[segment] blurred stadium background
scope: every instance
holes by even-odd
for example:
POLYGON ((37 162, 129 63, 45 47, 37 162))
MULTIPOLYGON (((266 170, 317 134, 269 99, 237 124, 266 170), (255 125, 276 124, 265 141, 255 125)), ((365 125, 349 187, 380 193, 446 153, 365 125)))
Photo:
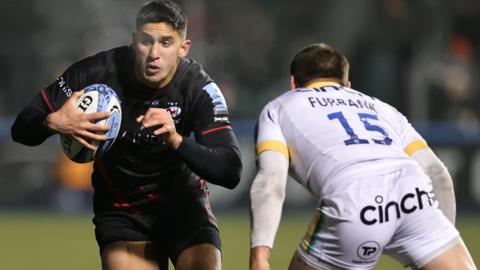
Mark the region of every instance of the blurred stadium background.
MULTIPOLYGON (((458 226, 478 265, 480 260, 480 75, 480 2, 476 0, 380 0, 360 1, 334 0, 259 1, 182 0, 190 19, 189 36, 194 41, 190 56, 200 62, 220 86, 227 100, 234 128, 239 137, 243 154, 244 172, 241 184, 233 192, 210 185, 212 206, 218 215, 222 230, 224 250, 224 270, 247 269, 249 251, 248 192, 254 171, 253 130, 255 119, 263 105, 271 98, 288 89, 288 69, 290 59, 300 47, 312 42, 325 42, 343 51, 351 61, 351 80, 354 88, 385 100, 407 115, 448 167, 455 181, 458 213, 458 226)), ((90 206, 91 192, 88 181, 89 166, 79 167, 64 159, 56 137, 50 139, 40 147, 30 148, 12 142, 9 131, 12 121, 21 108, 44 86, 52 82, 72 62, 105 49, 130 43, 136 12, 144 0, 42 0, 2 0, 0 4, 1 30, 0 57, 0 203, 0 269, 99 269, 98 251, 94 240, 90 206)), ((286 269, 289 259, 307 226, 315 201, 298 185, 290 180, 283 221, 273 254, 272 269, 286 269)), ((399 264, 383 258, 377 269, 403 269, 399 264)))

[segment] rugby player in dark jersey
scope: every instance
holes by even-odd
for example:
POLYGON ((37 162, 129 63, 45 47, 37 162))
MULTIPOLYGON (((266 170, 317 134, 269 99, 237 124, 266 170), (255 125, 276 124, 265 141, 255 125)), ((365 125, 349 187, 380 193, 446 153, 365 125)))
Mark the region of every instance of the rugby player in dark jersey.
POLYGON ((123 115, 120 133, 111 149, 95 161, 92 182, 94 189, 94 214, 95 234, 100 250, 103 269, 113 270, 134 269, 168 269, 168 257, 177 269, 221 269, 220 240, 215 218, 210 209, 205 181, 231 189, 239 183, 242 168, 238 143, 229 123, 226 103, 218 87, 196 61, 186 58, 192 41, 186 39, 187 18, 182 8, 173 2, 166 0, 147 3, 138 13, 132 45, 116 48, 96 54, 73 64, 53 83, 41 91, 26 108, 21 111, 12 127, 12 136, 15 141, 32 146, 40 144, 53 134, 66 134, 72 136, 85 146, 94 149, 91 140, 106 140, 104 133, 110 127, 91 123, 108 117, 108 113, 83 114, 77 111, 74 104, 86 86, 96 83, 107 84, 116 91, 121 101, 123 115), (188 138, 191 133, 195 138, 188 138))

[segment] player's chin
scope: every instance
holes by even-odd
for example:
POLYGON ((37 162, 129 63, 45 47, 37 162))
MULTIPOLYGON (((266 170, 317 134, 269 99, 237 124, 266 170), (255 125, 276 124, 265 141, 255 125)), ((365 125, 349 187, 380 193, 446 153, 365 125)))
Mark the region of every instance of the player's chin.
POLYGON ((143 72, 144 79, 148 80, 149 81, 153 81, 160 80, 162 76, 162 73, 160 69, 151 69, 146 68, 143 72))
POLYGON ((159 74, 155 74, 154 76, 147 76, 147 74, 144 78, 147 83, 151 86, 158 86, 156 85, 161 84, 164 78, 163 76, 159 76, 159 74))

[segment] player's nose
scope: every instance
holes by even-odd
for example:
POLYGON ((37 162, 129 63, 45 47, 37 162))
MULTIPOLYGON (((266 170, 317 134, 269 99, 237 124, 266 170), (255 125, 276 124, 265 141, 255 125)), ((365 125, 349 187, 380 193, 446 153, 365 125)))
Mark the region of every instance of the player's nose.
POLYGON ((155 42, 151 47, 148 55, 150 59, 158 59, 160 56, 161 45, 159 43, 155 42))

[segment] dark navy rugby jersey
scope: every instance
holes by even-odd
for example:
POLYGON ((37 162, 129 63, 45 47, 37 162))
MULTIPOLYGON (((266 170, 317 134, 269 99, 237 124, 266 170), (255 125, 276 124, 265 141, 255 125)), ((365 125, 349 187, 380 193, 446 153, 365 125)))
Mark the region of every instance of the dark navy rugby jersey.
POLYGON ((162 89, 153 89, 143 85, 134 78, 134 55, 131 47, 125 46, 100 53, 82 60, 69 67, 55 82, 44 89, 19 115, 12 128, 12 135, 15 140, 28 145, 36 145, 44 141, 50 134, 42 123, 47 114, 58 110, 73 93, 95 83, 103 83, 115 90, 121 101, 122 111, 122 122, 119 134, 115 142, 108 152, 94 163, 94 172, 91 180, 95 191, 94 208, 96 212, 114 209, 124 209, 131 212, 142 212, 155 206, 168 204, 183 194, 196 191, 201 185, 200 178, 230 188, 236 186, 240 177, 241 165, 237 140, 230 127, 226 103, 218 87, 195 61, 185 58, 180 59, 176 73, 170 83, 162 89), (172 116, 178 133, 186 137, 193 133, 197 143, 185 137, 178 150, 173 150, 162 143, 162 138, 153 134, 154 128, 141 130, 136 118, 152 107, 166 109, 172 116), (32 134, 31 129, 38 129, 38 133, 32 134))

